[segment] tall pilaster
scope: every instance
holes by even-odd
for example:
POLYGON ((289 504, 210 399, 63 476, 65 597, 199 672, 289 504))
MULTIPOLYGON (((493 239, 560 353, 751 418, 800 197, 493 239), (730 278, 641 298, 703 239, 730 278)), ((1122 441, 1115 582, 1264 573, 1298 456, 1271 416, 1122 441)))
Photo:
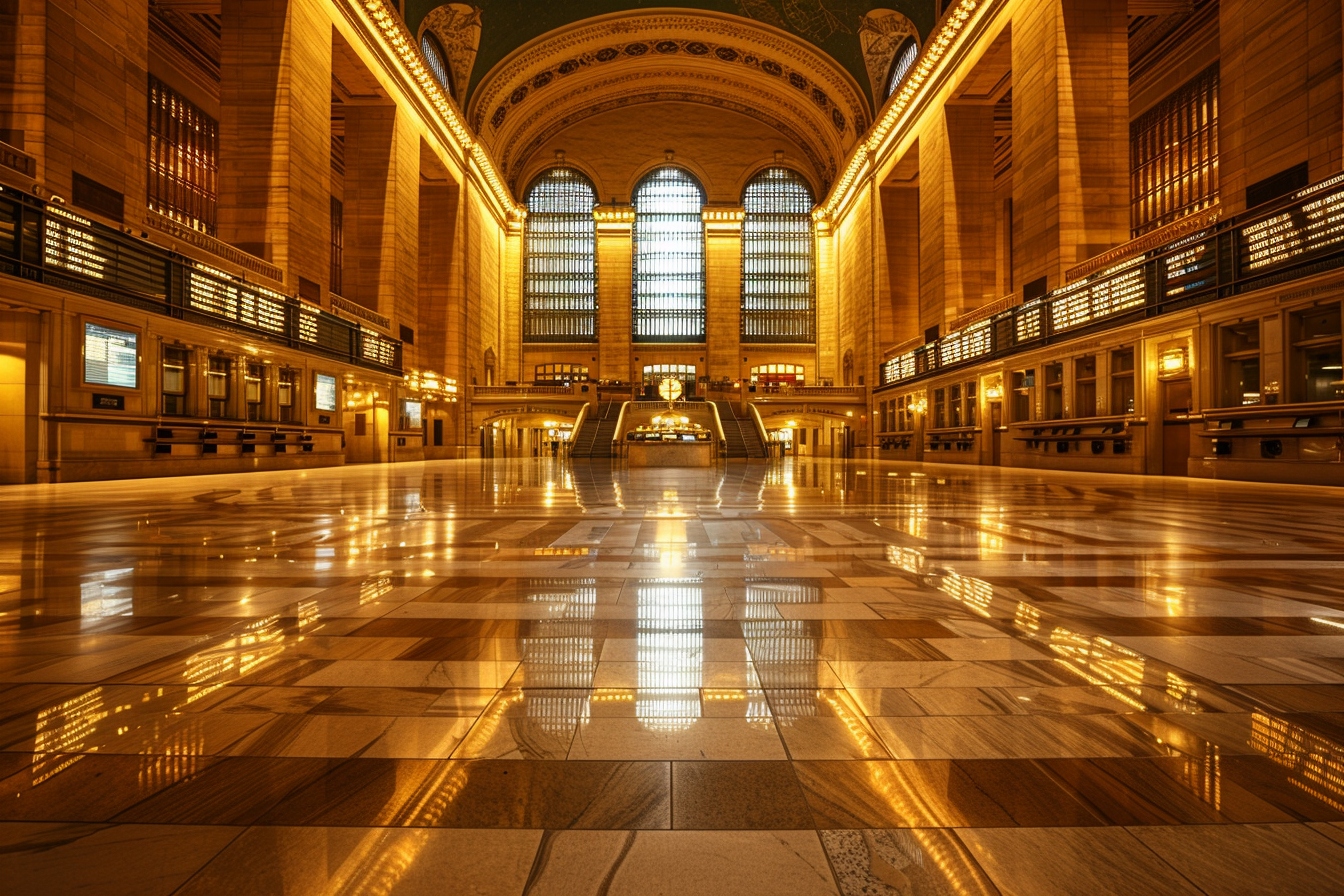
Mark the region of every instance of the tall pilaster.
POLYGON ((330 184, 331 27, 317 0, 222 0, 219 238, 282 267, 293 288, 300 276, 318 283, 326 281, 329 263, 328 233, 330 184))
POLYGON ((598 379, 631 381, 631 344, 632 322, 631 314, 633 206, 611 204, 599 206, 594 212, 596 224, 596 262, 598 273, 598 314, 599 348, 598 379))
POLYGON ((1129 239, 1128 90, 1128 17, 1126 0, 1042 0, 1022 6, 1012 23, 1013 246, 1014 282, 1020 286, 1046 276, 1048 289, 1060 286, 1065 269, 1129 239))
POLYGON ((724 377, 736 380, 741 374, 741 339, 742 229, 744 213, 740 207, 715 206, 704 210, 702 217, 705 229, 706 251, 705 266, 707 367, 701 372, 713 379, 724 377))

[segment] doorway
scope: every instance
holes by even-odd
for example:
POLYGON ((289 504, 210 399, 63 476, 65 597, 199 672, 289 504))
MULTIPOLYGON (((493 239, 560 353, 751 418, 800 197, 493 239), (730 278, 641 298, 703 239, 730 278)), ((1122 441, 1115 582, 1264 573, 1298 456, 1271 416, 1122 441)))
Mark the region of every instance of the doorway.
POLYGON ((1188 476, 1190 453, 1190 413, 1192 401, 1192 379, 1188 378, 1164 380, 1159 383, 1162 407, 1162 476, 1188 476))
POLYGON ((1002 436, 1006 428, 1003 424, 1002 402, 990 402, 989 408, 990 416, 990 425, 989 429, 990 439, 990 464, 996 466, 1001 465, 1002 436))
POLYGON ((0 484, 15 484, 36 481, 36 410, 29 402, 28 375, 29 359, 40 357, 40 317, 34 313, 0 313, 0 484))

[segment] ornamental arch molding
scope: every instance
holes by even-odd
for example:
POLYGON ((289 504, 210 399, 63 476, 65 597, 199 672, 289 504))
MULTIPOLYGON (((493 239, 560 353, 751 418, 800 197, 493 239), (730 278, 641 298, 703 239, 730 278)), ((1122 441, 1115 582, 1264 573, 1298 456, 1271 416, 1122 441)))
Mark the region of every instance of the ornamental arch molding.
POLYGON ((836 61, 798 37, 759 22, 723 13, 680 10, 625 12, 592 18, 545 34, 515 51, 487 73, 472 94, 467 118, 483 143, 489 147, 515 191, 546 162, 531 158, 550 138, 585 118, 618 108, 663 102, 690 102, 726 109, 761 121, 802 148, 810 179, 823 195, 849 152, 869 126, 872 114, 861 87, 836 61))

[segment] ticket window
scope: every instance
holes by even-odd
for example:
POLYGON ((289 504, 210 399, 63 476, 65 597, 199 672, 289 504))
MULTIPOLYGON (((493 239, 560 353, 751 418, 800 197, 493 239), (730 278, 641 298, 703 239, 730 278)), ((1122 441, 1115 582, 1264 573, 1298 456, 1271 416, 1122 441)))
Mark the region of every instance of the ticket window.
POLYGON ((281 369, 278 374, 277 391, 277 403, 280 422, 289 423, 296 422, 296 407, 295 400, 297 392, 297 376, 295 371, 290 369, 281 369))
POLYGON ((263 401, 265 378, 265 370, 264 365, 255 363, 247 363, 244 380, 244 388, 246 408, 246 420, 251 421, 261 421, 264 417, 263 401))
POLYGON ((169 416, 182 416, 188 413, 187 406, 188 370, 189 352, 184 348, 164 347, 162 359, 162 414, 169 416))
POLYGON ((209 416, 213 418, 225 418, 229 416, 230 383, 231 365, 230 359, 222 356, 211 356, 207 363, 206 386, 209 416))

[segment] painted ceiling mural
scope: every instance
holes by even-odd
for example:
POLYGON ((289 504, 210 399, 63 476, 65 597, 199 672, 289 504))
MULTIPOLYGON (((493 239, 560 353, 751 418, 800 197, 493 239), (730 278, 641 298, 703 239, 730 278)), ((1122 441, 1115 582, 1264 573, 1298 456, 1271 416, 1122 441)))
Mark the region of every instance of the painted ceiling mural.
MULTIPOLYGON (((470 91, 493 66, 523 44, 551 30, 591 17, 628 10, 681 8, 710 10, 742 16, 785 30, 812 43, 849 71, 871 99, 874 80, 864 58, 870 40, 864 20, 873 9, 894 9, 910 19, 924 38, 934 25, 935 0, 716 0, 644 2, 625 0, 474 0, 480 29, 479 45, 470 74, 470 91)), ((411 32, 417 34, 425 17, 444 0, 405 0, 406 20, 411 32)))

